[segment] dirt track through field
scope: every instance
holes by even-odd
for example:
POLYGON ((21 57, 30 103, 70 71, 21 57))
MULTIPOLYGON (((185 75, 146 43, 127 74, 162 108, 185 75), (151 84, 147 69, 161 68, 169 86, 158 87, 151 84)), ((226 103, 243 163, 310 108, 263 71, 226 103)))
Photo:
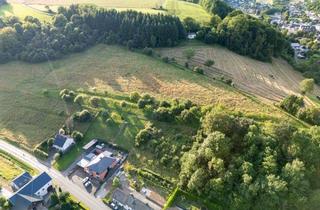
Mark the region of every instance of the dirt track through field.
MULTIPOLYGON (((219 46, 184 46, 186 47, 168 48, 159 49, 160 54, 168 56, 169 58, 174 57, 182 66, 188 60, 183 56, 183 52, 187 49, 193 48, 195 51, 195 56, 188 62, 190 67, 198 66, 202 67, 207 75, 211 77, 220 78, 222 77, 231 79, 236 87, 244 91, 272 101, 279 101, 289 94, 299 94, 299 84, 304 78, 300 73, 296 71, 284 60, 277 58, 273 59, 272 63, 261 62, 247 57, 239 55, 219 46), (213 66, 209 67, 204 66, 205 61, 210 59, 216 63, 213 66)), ((314 92, 315 96, 320 94, 320 90, 317 85, 314 92)))

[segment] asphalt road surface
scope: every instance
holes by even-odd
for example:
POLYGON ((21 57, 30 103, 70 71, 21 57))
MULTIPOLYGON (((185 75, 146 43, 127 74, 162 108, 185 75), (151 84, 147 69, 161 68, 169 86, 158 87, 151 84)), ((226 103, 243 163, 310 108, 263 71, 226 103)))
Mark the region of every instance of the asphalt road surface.
POLYGON ((8 143, 0 139, 0 149, 5 151, 17 158, 30 165, 34 168, 41 172, 45 171, 49 174, 55 183, 64 191, 71 193, 77 200, 81 202, 92 210, 112 210, 104 204, 100 199, 96 198, 85 191, 78 186, 61 173, 50 166, 46 165, 35 158, 34 156, 27 152, 8 143))

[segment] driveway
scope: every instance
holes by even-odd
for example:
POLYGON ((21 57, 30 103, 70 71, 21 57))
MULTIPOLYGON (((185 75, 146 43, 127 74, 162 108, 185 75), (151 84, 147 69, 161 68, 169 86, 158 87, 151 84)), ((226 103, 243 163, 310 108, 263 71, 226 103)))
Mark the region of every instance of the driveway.
POLYGON ((74 183, 68 179, 68 177, 63 175, 63 174, 51 167, 51 165, 45 164, 37 159, 32 155, 25 151, 10 144, 5 141, 0 139, 0 148, 15 157, 27 163, 36 169, 40 171, 44 171, 48 173, 54 181, 57 184, 65 191, 67 191, 72 194, 75 198, 83 203, 88 207, 93 210, 102 210, 111 209, 104 204, 101 200, 89 194, 74 183))

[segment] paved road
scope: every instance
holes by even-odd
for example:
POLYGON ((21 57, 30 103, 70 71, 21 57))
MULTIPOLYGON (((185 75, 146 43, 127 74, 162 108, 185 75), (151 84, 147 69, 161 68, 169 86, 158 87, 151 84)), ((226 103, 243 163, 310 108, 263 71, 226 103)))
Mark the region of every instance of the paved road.
POLYGON ((9 153, 19 159, 27 163, 33 167, 41 172, 44 171, 48 173, 53 179, 56 184, 60 186, 62 190, 70 192, 74 197, 83 203, 87 206, 92 210, 112 210, 104 204, 100 199, 96 198, 85 191, 71 181, 65 176, 61 174, 61 173, 50 166, 48 166, 38 160, 32 155, 23 150, 16 147, 0 139, 0 148, 5 151, 9 153))

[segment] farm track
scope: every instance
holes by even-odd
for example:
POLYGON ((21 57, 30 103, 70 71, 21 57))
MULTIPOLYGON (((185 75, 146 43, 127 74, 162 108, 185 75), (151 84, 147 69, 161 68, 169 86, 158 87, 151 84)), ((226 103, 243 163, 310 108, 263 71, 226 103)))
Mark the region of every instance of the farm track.
MULTIPOLYGON (((299 94, 299 84, 303 77, 297 72, 292 69, 292 67, 283 60, 274 58, 272 63, 265 63, 243 56, 239 55, 221 47, 195 46, 189 46, 191 47, 165 48, 159 50, 160 54, 164 54, 169 57, 174 57, 179 64, 183 65, 187 60, 183 55, 184 50, 192 47, 195 51, 195 55, 188 61, 189 65, 189 68, 196 66, 203 68, 206 75, 212 78, 223 77, 226 79, 232 79, 234 86, 243 91, 273 101, 280 101, 289 94, 299 94), (205 61, 209 59, 215 61, 214 65, 210 67, 204 66, 205 61)), ((320 93, 319 87, 315 87, 315 95, 320 93)), ((311 103, 311 101, 307 99, 307 103, 311 103)))

